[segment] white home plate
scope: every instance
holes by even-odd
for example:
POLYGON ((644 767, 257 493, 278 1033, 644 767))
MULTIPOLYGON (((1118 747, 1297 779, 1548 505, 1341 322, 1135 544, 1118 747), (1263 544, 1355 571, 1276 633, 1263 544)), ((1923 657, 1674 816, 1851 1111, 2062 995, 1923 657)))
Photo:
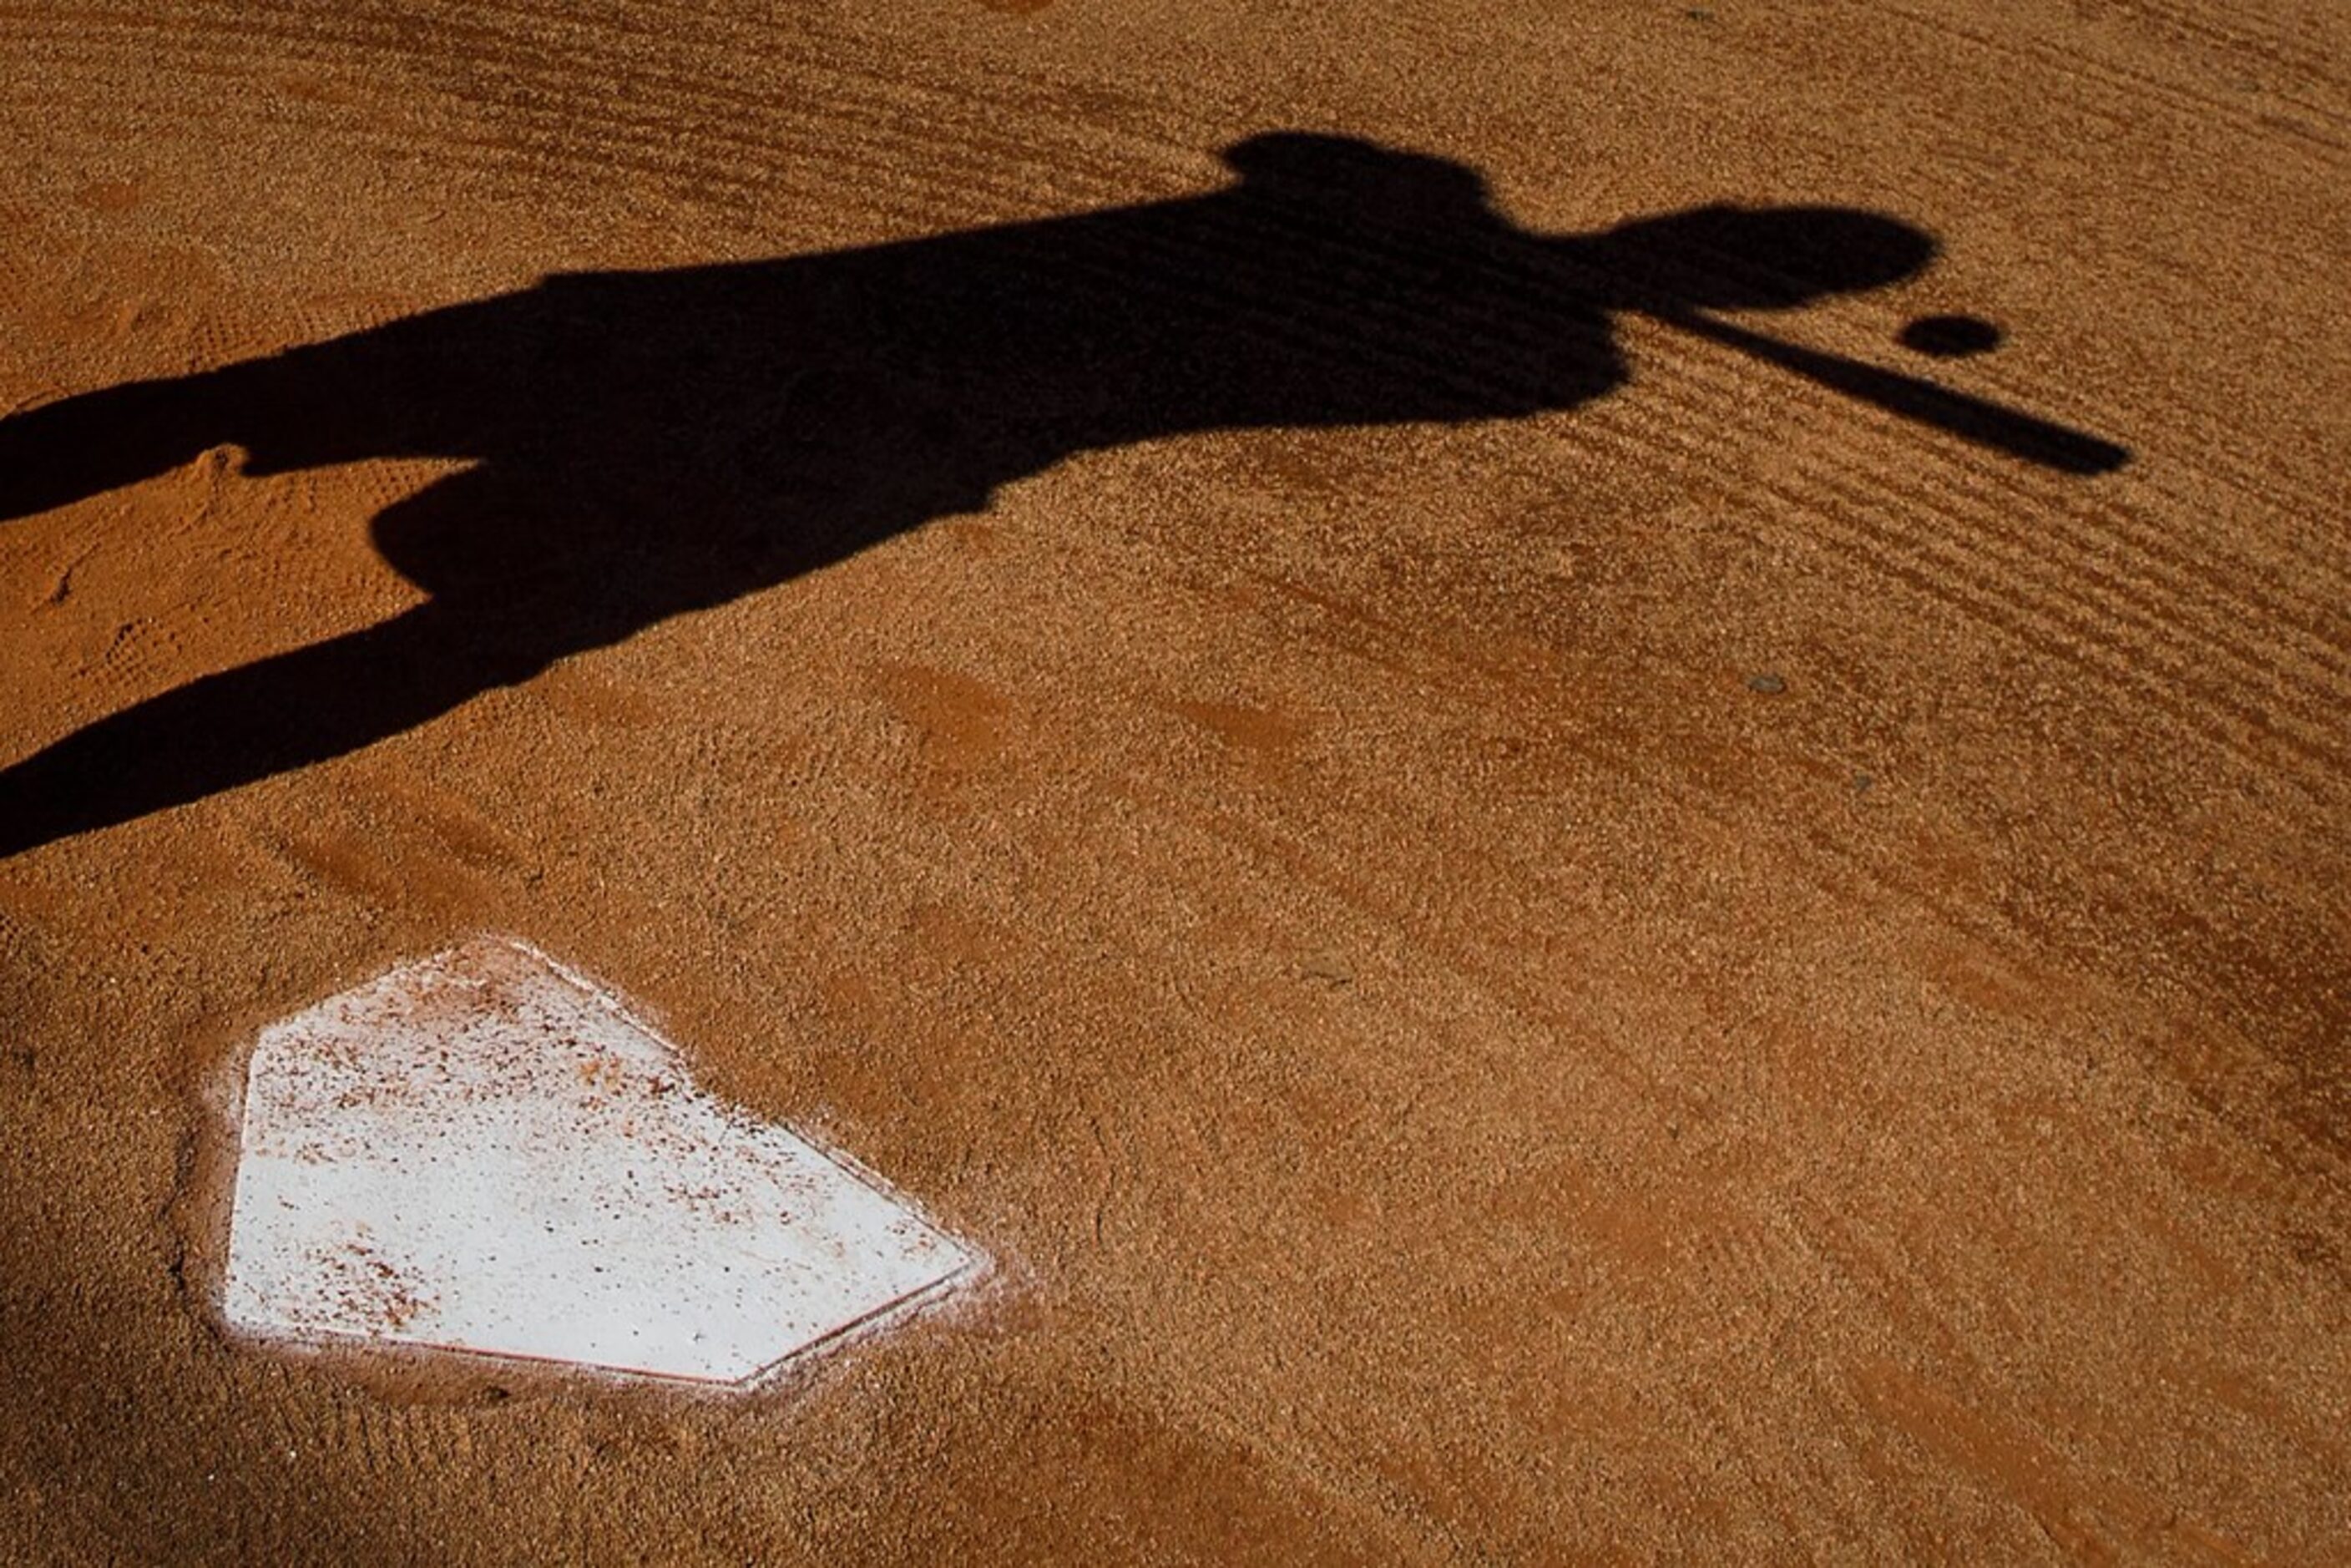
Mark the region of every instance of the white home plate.
POLYGON ((694 1088, 673 1047, 581 979, 522 945, 486 938, 390 974, 264 1030, 254 1051, 245 1093, 225 1293, 225 1314, 235 1327, 268 1335, 333 1336, 583 1364, 669 1377, 732 1383, 973 1270, 977 1256, 789 1131, 757 1122, 694 1088))

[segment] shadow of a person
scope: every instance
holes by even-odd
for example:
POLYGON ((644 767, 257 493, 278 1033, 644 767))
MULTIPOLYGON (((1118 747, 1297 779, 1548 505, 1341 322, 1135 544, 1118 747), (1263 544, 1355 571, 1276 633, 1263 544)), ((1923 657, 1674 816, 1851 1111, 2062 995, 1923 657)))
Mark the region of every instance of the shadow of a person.
POLYGON ((1338 138, 1278 132, 1228 149, 1238 183, 1210 194, 838 253, 660 272, 578 274, 184 379, 125 384, 0 421, 0 521, 154 476, 222 443, 243 448, 250 476, 385 456, 474 459, 375 517, 376 546, 429 597, 390 621, 183 685, 95 723, 0 773, 0 857, 350 752, 673 615, 780 582, 933 518, 985 507, 994 488, 1087 450, 1210 429, 1489 420, 1573 408, 1623 383, 1611 313, 1642 309, 1924 421, 2043 463, 2089 473, 2122 461, 2119 448, 1886 372, 1772 341, 1702 312, 1788 307, 1909 277, 1934 255, 1928 235, 1895 219, 1854 210, 1701 208, 1579 237, 1531 234, 1496 213, 1477 173, 1456 163, 1338 138))

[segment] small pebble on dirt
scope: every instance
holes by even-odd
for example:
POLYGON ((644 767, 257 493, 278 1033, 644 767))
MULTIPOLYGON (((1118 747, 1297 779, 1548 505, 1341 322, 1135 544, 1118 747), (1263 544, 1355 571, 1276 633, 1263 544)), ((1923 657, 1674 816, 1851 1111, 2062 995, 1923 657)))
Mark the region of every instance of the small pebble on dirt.
POLYGON ((1751 691, 1764 695, 1782 695, 1786 689, 1786 683, 1781 675, 1771 673, 1754 674, 1748 679, 1747 685, 1751 691))
POLYGON ((1303 977, 1316 980, 1333 989, 1344 988, 1353 984, 1353 977, 1352 967, 1342 954, 1325 952, 1309 956, 1299 966, 1298 973, 1303 977))

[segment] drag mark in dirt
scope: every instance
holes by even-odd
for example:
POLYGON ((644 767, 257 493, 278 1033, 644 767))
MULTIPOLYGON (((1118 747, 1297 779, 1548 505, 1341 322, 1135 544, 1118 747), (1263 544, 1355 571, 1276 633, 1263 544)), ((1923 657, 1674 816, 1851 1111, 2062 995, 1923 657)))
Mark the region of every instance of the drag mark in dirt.
MULTIPOLYGON (((1737 403, 1747 371, 1731 356, 1703 351, 1681 356, 1646 398, 1628 401, 1626 440, 1680 457, 1697 485, 1729 515, 1773 508, 1800 518, 1806 540, 1903 592, 1949 608, 2037 655, 2105 687, 2115 700, 2164 713, 2204 741, 2319 794, 2351 759, 2335 709, 2350 665, 2335 619, 2307 591, 2328 576, 2309 569, 2250 596, 2202 559, 2133 520, 2126 507, 2100 508, 2049 494, 2050 477, 1971 452, 1955 452, 1929 471, 1849 442, 1791 441, 1785 471, 1742 475, 1736 491, 1710 477, 1705 457, 1713 412, 1737 403)), ((1776 418, 1804 429, 1852 416, 1821 388, 1794 385, 1776 418)))
POLYGON ((1630 315, 1779 372, 1842 405, 1865 405, 2016 461, 2079 476, 2116 469, 2127 455, 2113 443, 1905 374, 1780 340, 1717 313, 1788 309, 1912 277, 1935 255, 1930 235, 1893 217, 1851 209, 1699 207, 1580 236, 1530 233, 1496 212, 1475 172, 1447 161, 1335 138, 1284 132, 1228 149, 1238 183, 1206 195, 831 254, 664 272, 577 274, 186 378, 122 384, 0 421, 0 519, 19 518, 150 477, 229 444, 254 476, 399 456, 472 461, 376 516, 372 538, 385 559, 429 597, 386 622, 198 680, 104 717, 0 774, 0 855, 126 821, 367 747, 666 619, 781 583, 935 518, 985 508, 997 488, 1082 453, 1199 431, 1490 421, 1581 408, 1626 383, 1614 322, 1630 315))
POLYGON ((139 103, 133 131, 215 141, 226 114, 309 123, 374 156, 534 190, 643 188, 725 209, 796 202, 828 185, 855 184, 910 226, 932 222, 944 192, 1001 193, 1011 206, 1039 183, 1063 189, 1102 169, 1080 148, 1058 147, 1050 166, 1032 143, 1005 133, 1005 99, 850 66, 855 52, 810 48, 805 17, 791 25, 713 16, 651 20, 622 10, 589 21, 559 5, 484 5, 436 20, 430 29, 351 7, 256 14, 250 6, 192 4, 159 13, 8 16, 10 31, 44 57, 44 80, 64 74, 84 101, 104 108, 103 63, 129 54, 168 59, 174 73, 235 84, 238 91, 139 103), (804 99, 780 99, 758 85, 759 72, 726 69, 728 60, 784 64, 810 85, 804 99), (278 94, 251 94, 248 65, 256 48, 285 64, 278 94), (403 80, 411 98, 397 119, 365 112, 388 73, 403 80), (826 146, 820 167, 778 160, 778 145, 826 146), (434 111, 463 105, 460 117, 434 111))

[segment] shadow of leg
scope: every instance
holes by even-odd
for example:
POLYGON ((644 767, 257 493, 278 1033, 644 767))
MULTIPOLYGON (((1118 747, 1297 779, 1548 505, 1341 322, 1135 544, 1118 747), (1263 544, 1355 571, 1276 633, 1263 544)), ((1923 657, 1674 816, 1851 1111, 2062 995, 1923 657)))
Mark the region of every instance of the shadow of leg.
POLYGON ((184 380, 136 382, 63 400, 0 421, 0 523, 23 517, 164 473, 230 437, 240 393, 234 378, 219 375, 184 380))
POLYGON ((98 721, 0 773, 0 859, 78 833, 105 828, 350 752, 449 712, 483 691, 528 679, 568 647, 529 631, 547 622, 483 604, 436 598, 372 627, 192 682, 98 721))

